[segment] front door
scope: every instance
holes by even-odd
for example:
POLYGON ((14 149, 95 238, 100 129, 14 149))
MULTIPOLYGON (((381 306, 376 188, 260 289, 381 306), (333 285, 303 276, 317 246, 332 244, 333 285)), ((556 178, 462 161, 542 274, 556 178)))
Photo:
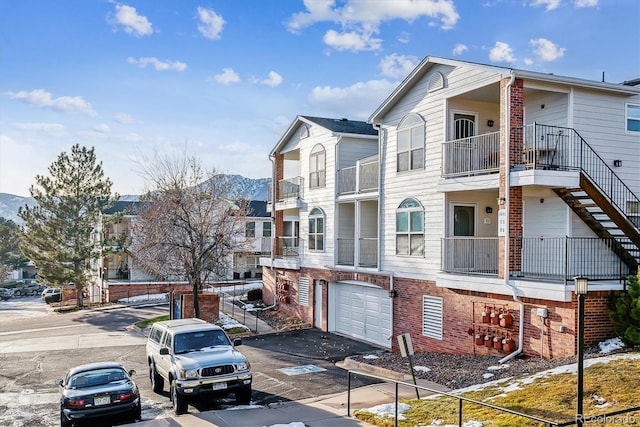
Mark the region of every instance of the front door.
POLYGON ((453 215, 454 257, 453 262, 454 268, 458 271, 473 271, 475 262, 475 241, 473 238, 475 235, 475 205, 465 205, 457 204, 453 206, 453 215))

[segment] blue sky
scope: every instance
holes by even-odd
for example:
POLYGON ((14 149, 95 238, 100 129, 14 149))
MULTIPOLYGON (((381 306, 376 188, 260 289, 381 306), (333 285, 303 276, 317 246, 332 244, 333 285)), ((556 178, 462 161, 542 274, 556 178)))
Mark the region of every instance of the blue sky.
POLYGON ((184 153, 198 157, 206 168, 258 179, 272 175, 268 154, 297 114, 365 120, 424 56, 437 56, 601 81, 620 82, 640 77, 640 0, 365 0, 133 0, 120 2, 105 0, 0 0, 0 192, 28 196, 36 174, 45 174, 58 155, 76 143, 93 148, 119 194, 139 194, 147 188, 140 163, 166 153, 184 153))

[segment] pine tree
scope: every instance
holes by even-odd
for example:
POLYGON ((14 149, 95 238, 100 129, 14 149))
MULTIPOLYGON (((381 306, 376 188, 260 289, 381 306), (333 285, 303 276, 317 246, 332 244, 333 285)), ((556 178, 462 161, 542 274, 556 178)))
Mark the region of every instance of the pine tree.
POLYGON ((97 259, 101 253, 100 239, 92 238, 101 220, 101 212, 114 204, 119 195, 111 195, 112 180, 105 178, 101 162, 97 162, 94 148, 81 147, 77 144, 71 148, 71 153, 63 152, 48 168, 49 176, 36 175, 36 185, 31 185, 30 192, 38 204, 33 207, 25 206, 20 209, 18 214, 25 222, 22 231, 21 249, 24 255, 34 262, 39 280, 50 285, 63 286, 74 283, 78 296, 78 304, 82 307, 82 294, 88 282, 90 271, 90 261, 97 259))
POLYGON ((640 281, 638 276, 630 276, 627 280, 627 291, 616 296, 612 294, 609 301, 610 316, 614 324, 614 330, 626 346, 631 347, 640 345, 640 281))

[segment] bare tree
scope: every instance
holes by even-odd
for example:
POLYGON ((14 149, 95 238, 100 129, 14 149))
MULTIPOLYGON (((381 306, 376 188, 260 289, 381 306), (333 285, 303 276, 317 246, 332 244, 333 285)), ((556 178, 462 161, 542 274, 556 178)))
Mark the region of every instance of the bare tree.
POLYGON ((200 316, 198 295, 205 283, 226 278, 232 259, 232 253, 243 245, 244 225, 242 217, 246 216, 248 203, 226 200, 229 189, 222 179, 215 179, 218 174, 214 171, 205 172, 197 158, 177 157, 155 158, 151 164, 142 165, 146 176, 152 184, 153 189, 147 192, 143 198, 143 208, 133 228, 130 252, 144 268, 167 280, 187 280, 192 287, 195 316, 200 316))

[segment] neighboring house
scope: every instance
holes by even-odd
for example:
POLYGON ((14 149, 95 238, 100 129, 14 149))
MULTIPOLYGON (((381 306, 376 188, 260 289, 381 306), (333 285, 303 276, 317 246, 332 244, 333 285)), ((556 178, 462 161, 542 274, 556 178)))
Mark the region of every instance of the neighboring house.
POLYGON ((505 359, 521 352, 534 356, 561 357, 576 354, 577 319, 573 277, 589 277, 589 291, 586 301, 586 344, 591 344, 614 335, 607 308, 609 292, 623 290, 625 277, 638 271, 640 253, 640 87, 633 84, 613 84, 427 56, 371 115, 368 133, 332 128, 335 122, 366 127, 360 122, 298 117, 273 149, 274 175, 273 210, 276 243, 273 258, 263 258, 264 297, 280 303, 281 309, 327 331, 336 332, 389 348, 397 348, 396 336, 408 333, 417 351, 505 355, 505 359))
POLYGON ((259 262, 260 256, 267 256, 271 253, 272 241, 272 225, 271 216, 267 209, 267 201, 249 201, 249 212, 246 217, 242 218, 245 225, 245 231, 244 236, 238 246, 239 249, 233 253, 232 275, 229 279, 259 278, 262 274, 262 269, 259 262))

